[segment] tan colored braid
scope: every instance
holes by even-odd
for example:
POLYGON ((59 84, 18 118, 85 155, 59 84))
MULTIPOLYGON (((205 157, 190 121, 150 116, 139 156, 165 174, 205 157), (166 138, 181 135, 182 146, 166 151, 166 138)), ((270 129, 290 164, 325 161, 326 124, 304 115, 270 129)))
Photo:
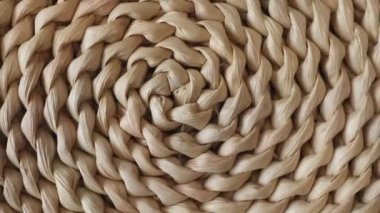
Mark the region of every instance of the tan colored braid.
MULTIPOLYGON (((328 84, 331 89, 328 90, 320 108, 323 118, 326 121, 317 125, 313 138, 313 148, 318 154, 312 154, 312 150, 310 157, 301 162, 296 173, 307 175, 315 168, 327 165, 334 155, 334 149, 333 144, 338 139, 333 139, 344 127, 344 123, 347 119, 345 112, 341 104, 348 97, 351 90, 347 72, 347 67, 343 62, 341 66, 336 65, 342 62, 345 54, 343 43, 325 29, 325 25, 330 22, 330 9, 322 2, 315 2, 312 10, 314 14, 318 9, 327 12, 323 15, 319 14, 313 17, 313 23, 309 29, 309 36, 320 48, 322 54, 326 55, 324 60, 323 71, 328 80, 328 84), (319 142, 323 138, 327 144, 319 142), (315 163, 313 166, 313 157, 315 163), (307 166, 309 163, 309 169, 307 166)), ((337 189, 347 176, 347 166, 336 176, 331 176, 326 174, 316 178, 315 183, 307 200, 312 203, 323 203, 327 206, 319 208, 327 210, 331 206, 327 203, 328 193, 337 189)), ((302 5, 294 5, 296 8, 302 5)))
POLYGON ((8 137, 6 151, 2 150, 2 155, 8 156, 9 160, 15 167, 8 164, 5 168, 2 168, 3 190, 4 198, 13 209, 20 211, 24 209, 41 209, 41 201, 44 203, 49 202, 54 203, 55 195, 48 192, 55 188, 53 184, 46 184, 46 180, 38 179, 38 171, 35 157, 25 150, 25 146, 27 146, 25 138, 21 132, 20 123, 18 116, 21 110, 21 103, 18 94, 18 89, 21 73, 18 52, 19 46, 33 36, 32 16, 34 15, 36 7, 28 7, 28 1, 15 5, 8 1, 8 5, 16 6, 13 15, 13 24, 15 31, 10 31, 2 38, 2 51, 3 65, 1 69, 1 78, 3 83, 1 88, 2 92, 3 103, 1 109, 2 119, 1 126, 3 133, 8 137))
POLYGON ((369 143, 364 145, 364 138, 363 131, 364 125, 374 116, 374 104, 370 91, 372 83, 375 79, 376 73, 372 61, 367 55, 368 49, 368 37, 363 28, 356 24, 353 13, 353 3, 340 1, 336 5, 335 27, 338 34, 342 40, 348 43, 347 52, 345 59, 352 73, 351 87, 352 89, 349 102, 346 106, 349 112, 343 134, 344 146, 340 147, 335 152, 332 160, 327 167, 327 173, 338 175, 332 171, 340 170, 350 158, 354 158, 353 164, 354 164, 352 176, 347 178, 343 184, 336 193, 334 199, 336 203, 346 205, 349 207, 348 203, 353 203, 355 193, 359 191, 370 182, 372 170, 371 165, 379 155, 375 152, 367 155, 368 158, 365 163, 357 163, 358 160, 362 160, 363 156, 358 155, 360 151, 365 152, 368 150, 361 150, 366 148, 370 150, 377 147, 371 147, 369 143), (353 151, 351 147, 362 147, 353 151), (345 15, 346 19, 338 18, 345 15), (345 156, 344 161, 341 156, 345 156))
MULTIPOLYGON (((380 54, 380 43, 378 42, 380 34, 380 27, 378 23, 380 6, 378 1, 372 1, 362 2, 358 1, 353 5, 358 7, 361 12, 360 14, 361 22, 359 23, 367 33, 369 38, 368 47, 368 55, 372 61, 376 75, 376 79, 373 84, 371 90, 371 94, 374 101, 374 115, 366 125, 364 132, 364 141, 367 148, 356 157, 356 165, 359 165, 360 160, 365 159, 368 161, 367 165, 374 161, 373 171, 375 177, 379 177, 380 177, 380 161, 378 155, 380 132, 380 113, 379 109, 380 103, 380 88, 379 90, 380 64, 379 60, 380 54)), ((363 194, 360 201, 355 201, 354 205, 358 207, 357 209, 363 209, 366 211, 375 211, 380 208, 379 205, 379 182, 378 178, 374 178, 369 181, 371 182, 366 188, 362 190, 363 194)))
MULTIPOLYGON (((286 162, 300 154, 302 147, 312 136, 315 125, 315 112, 318 106, 322 101, 325 94, 326 88, 321 76, 318 71, 318 65, 320 61, 321 54, 315 43, 306 37, 307 26, 306 25, 306 17, 300 12, 291 7, 286 1, 270 1, 268 6, 269 15, 290 32, 285 39, 288 46, 293 50, 300 60, 298 70, 296 74, 296 79, 304 96, 299 106, 295 112, 294 123, 295 127, 291 134, 284 145, 280 153, 280 160, 286 162)), ((280 201, 286 198, 290 198, 296 195, 305 195, 311 188, 316 176, 313 174, 306 177, 292 176, 294 177, 280 179, 271 196, 271 201, 280 201), (293 190, 286 191, 287 188, 293 188, 293 190)), ((307 205, 303 204, 303 208, 308 209, 313 209, 317 208, 315 204, 307 205)), ((267 167, 276 166, 275 161, 267 167)), ((289 209, 295 204, 291 203, 289 209)), ((294 171, 294 167, 291 171, 294 171)), ((293 175, 296 173, 292 172, 293 175)))
MULTIPOLYGON (((374 101, 374 109, 375 115, 369 120, 364 128, 363 133, 364 144, 363 151, 357 155, 353 161, 353 165, 355 169, 353 174, 360 175, 365 169, 371 169, 375 177, 379 177, 380 175, 379 146, 380 148, 380 113, 379 109, 380 103, 380 91, 379 89, 380 81, 376 80, 369 91, 374 101), (374 166, 370 167, 372 163, 374 166)), ((361 191, 362 194, 360 199, 356 200, 353 205, 356 209, 364 211, 375 211, 380 208, 379 199, 379 191, 380 183, 378 178, 371 178, 369 184, 363 189, 361 191)))
POLYGON ((256 0, 150 0, 146 1, 92 0, 24 1, 0 0, 0 37, 1 41, 0 80, 0 129, 0 186, 0 212, 302 212, 380 212, 380 63, 379 24, 380 2, 376 0, 353 1, 297 0, 262 1, 256 0))
MULTIPOLYGON (((53 203, 50 203, 50 205, 44 206, 49 208, 45 209, 43 210, 45 211, 51 212, 54 211, 58 211, 58 206, 55 206, 53 203), (51 206, 52 204, 54 205, 52 206, 51 206)), ((48 135, 44 134, 42 138, 37 141, 38 142, 44 142, 48 143, 53 144, 51 139, 50 137, 50 142, 48 138, 49 138, 48 135)), ((42 197, 43 195, 45 199, 57 199, 57 203, 58 201, 57 197, 58 198, 56 194, 50 195, 52 194, 44 195, 41 194, 42 197)), ((84 192, 80 193, 82 194, 81 197, 85 196, 87 195, 82 193, 84 192)), ((53 190, 54 188, 53 192, 57 190, 56 189, 54 186, 53 190)), ((29 162, 34 162, 31 160, 29 160, 29 162)), ((35 164, 34 169, 36 169, 36 165, 35 164)), ((59 7, 59 10, 56 12, 61 11, 59 7)), ((59 170, 58 166, 56 171, 59 170)), ((91 208, 94 210, 97 208, 91 208)), ((58 172, 57 172, 59 176, 59 171, 58 172)), ((61 12, 65 12, 64 10, 61 12)), ((10 180, 7 182, 11 182, 10 180)), ((35 209, 37 208, 33 208, 31 209, 35 209)), ((39 173, 35 174, 38 175, 38 174, 39 173)), ((13 174, 12 172, 11 174, 13 174)), ((27 178, 26 180, 28 180, 27 178)), ((31 193, 30 191, 29 193, 31 193)), ((55 193, 57 193, 56 191, 55 193)), ((81 207, 80 209, 82 209, 81 207)))

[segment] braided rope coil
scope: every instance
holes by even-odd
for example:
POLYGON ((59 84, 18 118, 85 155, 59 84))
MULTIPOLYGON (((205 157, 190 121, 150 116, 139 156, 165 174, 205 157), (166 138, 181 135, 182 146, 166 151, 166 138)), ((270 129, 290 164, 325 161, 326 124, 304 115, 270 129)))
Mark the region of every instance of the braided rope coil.
POLYGON ((380 0, 222 0, 152 0, 142 1, 102 0, 0 0, 0 190, 0 212, 369 212, 380 212, 380 0))

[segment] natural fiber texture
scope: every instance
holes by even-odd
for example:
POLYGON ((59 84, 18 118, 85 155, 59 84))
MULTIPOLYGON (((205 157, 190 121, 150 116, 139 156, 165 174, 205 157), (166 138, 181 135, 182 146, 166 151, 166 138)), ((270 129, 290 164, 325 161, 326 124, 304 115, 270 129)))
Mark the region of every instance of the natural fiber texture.
POLYGON ((44 0, 0 0, 0 37, 1 41, 0 98, 0 212, 177 212, 181 213, 192 212, 380 212, 380 0, 229 0, 221 1, 199 0, 125 1, 111 0, 60 0, 56 2, 44 0))

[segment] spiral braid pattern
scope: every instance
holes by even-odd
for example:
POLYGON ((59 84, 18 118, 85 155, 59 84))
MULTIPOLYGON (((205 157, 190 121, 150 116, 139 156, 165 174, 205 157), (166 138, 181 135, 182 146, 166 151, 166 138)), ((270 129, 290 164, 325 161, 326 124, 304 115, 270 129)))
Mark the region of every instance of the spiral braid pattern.
POLYGON ((380 0, 269 0, 145 0, 138 1, 110 0, 0 0, 0 190, 0 212, 380 212, 380 0))

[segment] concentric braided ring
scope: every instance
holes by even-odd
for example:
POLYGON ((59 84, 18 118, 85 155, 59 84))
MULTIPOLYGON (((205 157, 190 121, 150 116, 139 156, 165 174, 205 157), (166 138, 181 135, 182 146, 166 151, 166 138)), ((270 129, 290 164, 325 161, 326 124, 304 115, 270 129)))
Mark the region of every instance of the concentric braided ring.
POLYGON ((380 212, 380 0, 142 0, 138 1, 110 0, 0 0, 0 190, 0 212, 369 212, 380 212))

